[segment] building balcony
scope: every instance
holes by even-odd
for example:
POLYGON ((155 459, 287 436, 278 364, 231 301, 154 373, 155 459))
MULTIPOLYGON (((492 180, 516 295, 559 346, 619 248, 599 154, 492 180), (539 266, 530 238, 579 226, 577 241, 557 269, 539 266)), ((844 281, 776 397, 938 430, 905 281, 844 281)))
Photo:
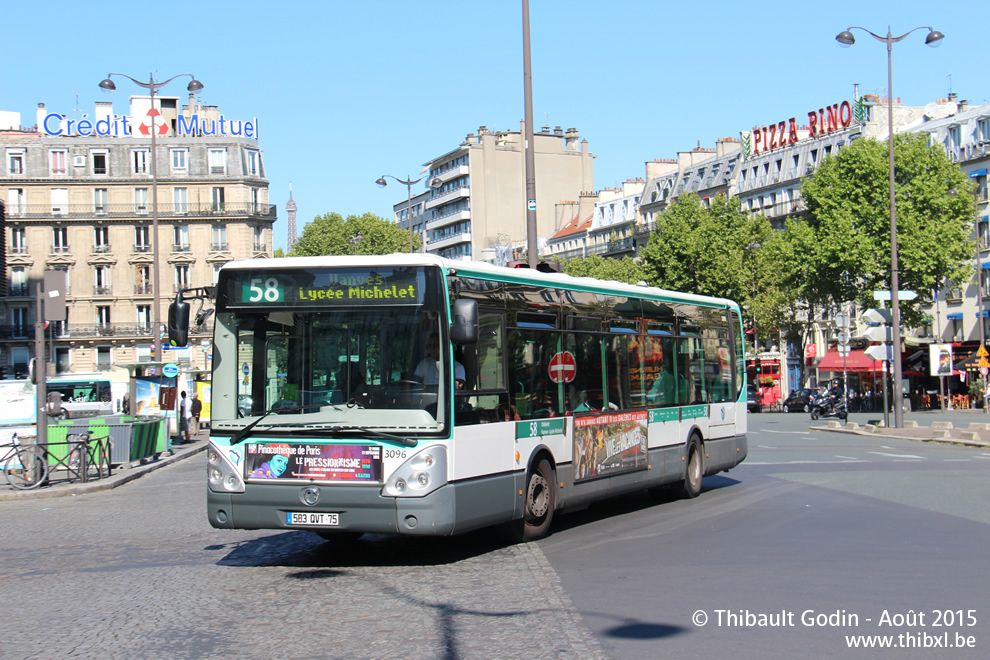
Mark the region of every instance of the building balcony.
POLYGON ((211 243, 211 251, 228 251, 228 245, 226 241, 222 242, 215 242, 211 243))
POLYGON ((470 219, 470 211, 465 209, 466 210, 457 211, 441 217, 436 218, 427 222, 426 227, 427 230, 434 230, 453 223, 470 219))
MULTIPOLYGON (((92 205, 70 205, 54 208, 49 205, 20 205, 7 210, 7 219, 48 219, 55 217, 66 219, 79 218, 83 219, 98 215, 102 218, 132 218, 136 216, 147 216, 151 207, 137 206, 131 203, 106 205, 98 214, 92 205)), ((240 203, 225 203, 219 206, 212 203, 195 204, 191 203, 180 204, 158 203, 158 215, 163 218, 197 216, 210 216, 267 218, 276 219, 278 208, 274 205, 257 204, 248 202, 240 203)))
MULTIPOLYGON (((112 337, 116 339, 133 339, 151 336, 151 324, 134 323, 81 324, 61 322, 50 324, 44 332, 45 340, 60 339, 68 340, 89 339, 103 337, 112 337)), ((26 324, 20 325, 0 325, 0 340, 34 340, 34 326, 26 324)), ((190 331, 192 335, 212 335, 213 327, 212 318, 207 323, 200 325, 191 324, 190 331)))
POLYGON ((462 165, 447 170, 435 176, 443 182, 445 182, 459 177, 469 175, 469 167, 466 165, 462 165))
POLYGON ((149 245, 135 245, 133 249, 134 253, 148 253, 152 251, 152 247, 149 245))
POLYGON ((112 287, 108 286, 94 286, 94 296, 107 296, 112 295, 112 287))
POLYGON ((426 247, 427 250, 439 250, 461 243, 471 243, 471 233, 459 233, 441 240, 429 241, 426 247))
POLYGON ((635 244, 633 236, 625 238, 608 241, 602 244, 592 245, 587 247, 587 255, 606 255, 628 253, 635 251, 635 244))
POLYGON ((152 294, 152 284, 139 284, 135 285, 134 292, 135 295, 148 295, 152 294))
POLYGON ((263 242, 259 243, 260 242, 255 242, 253 246, 254 252, 267 252, 267 244, 263 242))
POLYGON ((462 199, 470 197, 470 190, 468 186, 463 186, 453 190, 438 194, 431 199, 426 201, 423 209, 427 210, 462 199))

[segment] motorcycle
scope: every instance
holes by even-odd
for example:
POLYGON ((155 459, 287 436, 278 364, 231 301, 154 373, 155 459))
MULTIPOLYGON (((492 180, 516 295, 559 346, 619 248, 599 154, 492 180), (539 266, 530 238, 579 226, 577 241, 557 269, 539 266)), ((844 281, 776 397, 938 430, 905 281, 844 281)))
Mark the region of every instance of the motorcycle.
POLYGON ((839 418, 845 422, 848 417, 848 411, 846 403, 841 398, 834 401, 827 397, 825 398, 817 398, 811 405, 811 420, 817 420, 821 418, 835 417, 839 418))

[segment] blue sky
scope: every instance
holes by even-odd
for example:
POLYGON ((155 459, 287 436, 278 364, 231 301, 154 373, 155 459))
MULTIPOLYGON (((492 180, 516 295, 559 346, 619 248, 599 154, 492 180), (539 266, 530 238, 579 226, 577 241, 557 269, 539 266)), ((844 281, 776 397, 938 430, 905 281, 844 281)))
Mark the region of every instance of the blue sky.
MULTIPOLYGON (((207 2, 198 3, 8 3, 4 11, 4 47, 0 62, 0 110, 19 111, 24 124, 33 124, 36 104, 73 116, 75 107, 92 114, 94 102, 113 99, 117 113, 127 110, 127 97, 143 90, 124 80, 110 97, 96 87, 110 70, 146 80, 152 71, 159 80, 190 71, 206 85, 200 100, 239 120, 258 116, 272 203, 279 205, 274 245, 285 247, 287 227, 285 208, 291 181, 298 209, 297 228, 325 212, 391 214, 392 204, 405 198, 405 188, 391 183, 384 191, 373 183, 381 174, 416 177, 425 161, 451 150, 478 127, 517 130, 524 116, 521 0, 463 0, 348 2, 207 2)), ((833 37, 851 24, 885 34, 889 25, 894 35, 929 24, 947 35, 940 48, 926 48, 922 29, 893 47, 894 96, 911 105, 924 105, 952 91, 975 105, 985 103, 990 87, 982 68, 985 21, 972 3, 948 1, 774 3, 556 0, 530 0, 535 125, 576 127, 594 155, 596 190, 644 174, 644 162, 700 146, 711 148, 719 137, 738 137, 740 131, 784 120, 851 97, 856 82, 862 93, 887 94, 885 45, 858 31, 855 46, 842 50, 833 37)), ((185 97, 185 81, 179 78, 161 93, 185 97)))

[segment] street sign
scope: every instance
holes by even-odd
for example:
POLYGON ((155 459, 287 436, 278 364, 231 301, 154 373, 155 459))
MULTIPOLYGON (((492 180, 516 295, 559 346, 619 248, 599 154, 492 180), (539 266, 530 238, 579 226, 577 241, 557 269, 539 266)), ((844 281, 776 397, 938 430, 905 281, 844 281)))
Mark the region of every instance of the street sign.
MULTIPOLYGON (((912 300, 917 297, 917 293, 909 290, 898 290, 898 300, 912 300)), ((888 301, 892 299, 891 292, 889 291, 874 291, 873 294, 874 299, 881 301, 888 301)))
POLYGON ((981 358, 978 367, 983 368, 990 368, 990 361, 985 357, 981 358))
POLYGON ((989 354, 987 350, 983 345, 981 345, 977 352, 977 356, 980 357, 986 357, 990 356, 990 352, 989 354))
POLYGON ((850 338, 850 331, 846 328, 842 328, 838 334, 838 339, 841 345, 848 345, 850 338))
POLYGON ((981 375, 986 376, 989 372, 990 374, 990 368, 986 367, 981 367, 979 370, 981 374, 981 375))
POLYGON ((163 366, 162 371, 163 375, 170 378, 176 377, 178 374, 178 366, 174 363, 168 363, 163 366))
POLYGON ((890 361, 892 358, 892 349, 890 345, 884 344, 879 345, 874 345, 867 348, 864 352, 865 354, 874 360, 885 361, 890 361))
POLYGON ((844 328, 848 328, 850 325, 850 315, 845 313, 840 313, 835 316, 835 322, 837 327, 844 328))
POLYGON ((846 344, 840 344, 837 348, 838 355, 842 357, 848 356, 850 352, 850 347, 846 344))
POLYGON ((862 314, 861 319, 868 324, 892 324, 892 311, 885 309, 868 309, 862 314))
POLYGON ((574 355, 568 351, 564 351, 554 355, 549 364, 549 378, 555 383, 572 382, 576 375, 576 361, 574 355))
POLYGON ((892 328, 888 326, 873 326, 864 331, 864 336, 872 342, 888 342, 892 341, 892 328))

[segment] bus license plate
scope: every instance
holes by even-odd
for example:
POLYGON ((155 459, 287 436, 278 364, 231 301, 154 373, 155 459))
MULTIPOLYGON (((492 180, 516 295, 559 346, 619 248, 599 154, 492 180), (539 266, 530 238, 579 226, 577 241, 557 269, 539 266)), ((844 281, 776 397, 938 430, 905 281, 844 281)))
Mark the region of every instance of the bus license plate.
POLYGON ((294 525, 323 526, 339 526, 339 513, 295 512, 287 512, 287 525, 294 525))

